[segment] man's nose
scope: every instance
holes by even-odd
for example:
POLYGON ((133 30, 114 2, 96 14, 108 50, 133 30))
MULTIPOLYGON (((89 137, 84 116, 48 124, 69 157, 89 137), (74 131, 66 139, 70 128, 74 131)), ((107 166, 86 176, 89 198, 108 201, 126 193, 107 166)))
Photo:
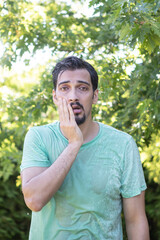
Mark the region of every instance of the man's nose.
POLYGON ((79 100, 77 93, 75 89, 71 89, 68 95, 68 101, 71 102, 75 102, 79 100))

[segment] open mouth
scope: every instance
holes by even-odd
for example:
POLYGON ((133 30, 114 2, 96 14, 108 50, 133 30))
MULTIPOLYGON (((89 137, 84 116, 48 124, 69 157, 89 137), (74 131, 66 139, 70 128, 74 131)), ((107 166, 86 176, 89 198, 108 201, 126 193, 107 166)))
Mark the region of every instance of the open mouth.
POLYGON ((82 105, 78 102, 72 102, 71 104, 70 102, 71 108, 72 106, 73 112, 74 114, 78 114, 82 112, 84 110, 83 105, 82 105))
POLYGON ((73 110, 74 114, 78 114, 82 112, 82 108, 80 106, 76 105, 72 104, 74 105, 71 105, 71 106, 73 110))

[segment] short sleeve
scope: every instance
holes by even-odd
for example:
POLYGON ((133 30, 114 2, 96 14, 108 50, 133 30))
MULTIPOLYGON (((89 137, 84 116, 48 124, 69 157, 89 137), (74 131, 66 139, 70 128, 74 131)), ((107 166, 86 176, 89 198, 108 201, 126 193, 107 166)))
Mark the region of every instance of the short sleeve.
POLYGON ((39 133, 36 129, 37 128, 31 128, 26 135, 24 142, 23 153, 22 162, 20 168, 21 171, 26 168, 31 167, 37 166, 38 167, 48 167, 51 165, 45 148, 43 142, 39 133))
POLYGON ((127 198, 129 198, 138 195, 147 188, 146 185, 144 177, 144 175, 140 158, 139 151, 135 142, 132 137, 131 138, 127 144, 125 150, 123 162, 123 166, 121 186, 121 193, 122 197, 127 198))

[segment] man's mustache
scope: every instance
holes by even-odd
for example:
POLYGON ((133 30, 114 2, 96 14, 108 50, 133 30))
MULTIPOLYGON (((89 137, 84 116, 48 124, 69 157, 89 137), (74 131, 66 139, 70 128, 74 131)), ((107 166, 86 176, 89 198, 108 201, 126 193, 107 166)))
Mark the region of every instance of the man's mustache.
POLYGON ((71 104, 70 102, 71 107, 74 105, 78 106, 83 109, 81 110, 84 110, 83 104, 82 106, 79 102, 73 102, 71 104))

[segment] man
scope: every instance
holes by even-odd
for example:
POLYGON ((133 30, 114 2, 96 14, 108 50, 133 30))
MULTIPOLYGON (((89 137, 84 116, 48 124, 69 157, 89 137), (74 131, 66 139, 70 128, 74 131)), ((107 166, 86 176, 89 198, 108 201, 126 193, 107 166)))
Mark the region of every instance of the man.
POLYGON ((131 136, 101 123, 93 121, 91 113, 92 108, 92 104, 96 104, 98 97, 98 77, 94 68, 88 63, 76 57, 68 57, 57 64, 53 72, 53 80, 54 84, 53 97, 53 101, 57 105, 59 114, 59 121, 48 125, 31 128, 26 136, 24 145, 23 158, 21 166, 22 188, 26 204, 33 211, 30 232, 30 240, 102 240, 106 239, 123 240, 121 222, 121 218, 122 204, 125 217, 128 240, 149 240, 148 225, 145 213, 144 194, 146 187, 141 164, 137 147, 131 136))

